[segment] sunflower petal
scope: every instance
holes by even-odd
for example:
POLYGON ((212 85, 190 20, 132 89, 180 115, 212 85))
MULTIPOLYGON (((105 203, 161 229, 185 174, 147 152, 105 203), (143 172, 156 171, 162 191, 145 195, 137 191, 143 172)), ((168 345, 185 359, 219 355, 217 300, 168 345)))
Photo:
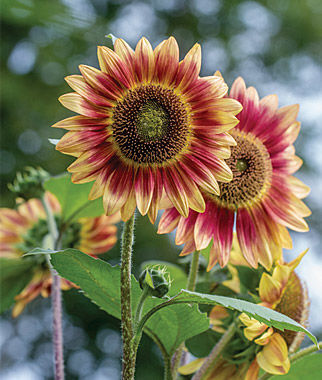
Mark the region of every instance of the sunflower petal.
POLYGON ((103 202, 106 213, 106 215, 111 215, 120 210, 128 198, 130 193, 133 181, 133 175, 131 171, 127 168, 122 168, 122 174, 119 170, 115 170, 109 177, 105 185, 105 188, 103 196, 103 202))
POLYGON ((280 298, 282 291, 283 290, 282 285, 278 280, 266 273, 263 273, 263 274, 260 281, 259 288, 259 293, 261 300, 270 304, 274 304, 280 298))
POLYGON ((179 48, 177 43, 174 37, 170 37, 170 38, 162 43, 156 48, 154 52, 155 56, 155 74, 160 82, 166 85, 170 85, 173 81, 177 73, 179 61, 179 48))
POLYGON ((133 50, 123 39, 117 38, 114 44, 114 50, 128 67, 129 67, 132 73, 134 72, 134 65, 135 55, 133 50))
POLYGON ((103 46, 98 46, 98 58, 101 70, 108 74, 127 88, 130 88, 134 83, 134 78, 132 72, 128 68, 128 67, 122 60, 117 53, 107 47, 103 46))
POLYGON ((142 215, 145 215, 149 210, 153 194, 154 188, 154 177, 152 173, 150 168, 140 168, 136 174, 136 177, 134 185, 136 200, 138 209, 142 215))
POLYGON ((70 110, 80 114, 84 116, 95 118, 105 118, 109 116, 110 112, 108 109, 101 107, 95 105, 88 102, 77 93, 68 93, 60 96, 59 100, 63 106, 70 110))
POLYGON ((96 93, 91 86, 90 86, 86 83, 84 78, 80 75, 70 75, 72 76, 67 76, 65 79, 69 86, 81 96, 88 101, 96 105, 97 106, 105 107, 109 107, 113 105, 113 103, 108 99, 96 93))
POLYGON ((185 57, 179 64, 178 73, 176 79, 176 84, 181 91, 184 91, 193 81, 197 80, 200 72, 201 66, 201 48, 199 44, 195 44, 185 57))
POLYGON ((135 50, 135 70, 137 75, 140 82, 147 83, 151 81, 153 77, 154 73, 155 61, 153 50, 151 45, 149 41, 143 36, 138 43, 135 50))
POLYGON ((176 208, 173 207, 164 211, 161 217, 159 224, 157 233, 160 234, 168 233, 173 231, 177 226, 181 217, 180 213, 178 212, 176 208))

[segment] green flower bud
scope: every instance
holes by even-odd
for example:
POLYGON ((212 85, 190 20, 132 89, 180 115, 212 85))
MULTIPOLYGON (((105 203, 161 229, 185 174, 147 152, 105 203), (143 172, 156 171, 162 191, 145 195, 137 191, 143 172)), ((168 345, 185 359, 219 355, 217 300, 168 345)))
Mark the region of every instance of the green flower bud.
POLYGON ((170 289, 171 283, 170 279, 165 267, 157 266, 152 266, 146 268, 142 273, 139 278, 139 282, 141 289, 148 287, 151 295, 156 297, 161 298, 168 293, 169 289, 170 289))
POLYGON ((17 172, 16 177, 12 184, 8 184, 9 190, 16 195, 16 197, 22 198, 26 201, 32 198, 41 198, 44 192, 43 183, 46 180, 50 177, 49 173, 40 167, 36 168, 30 167, 26 167, 23 172, 17 172))

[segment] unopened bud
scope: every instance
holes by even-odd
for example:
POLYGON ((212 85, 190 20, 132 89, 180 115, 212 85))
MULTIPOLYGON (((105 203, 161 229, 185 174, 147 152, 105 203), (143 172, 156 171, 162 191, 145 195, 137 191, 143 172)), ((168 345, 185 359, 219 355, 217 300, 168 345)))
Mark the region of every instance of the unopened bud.
POLYGON ((165 267, 157 266, 152 266, 146 268, 142 273, 139 278, 139 282, 141 289, 148 287, 151 295, 156 297, 161 298, 168 293, 169 289, 170 289, 171 283, 168 272, 167 272, 165 267))
POLYGON ((16 177, 12 184, 8 184, 8 187, 11 192, 14 193, 17 198, 21 198, 26 201, 32 198, 41 198, 44 192, 43 183, 46 180, 50 177, 49 173, 40 167, 36 168, 30 167, 26 167, 23 172, 17 172, 16 177))

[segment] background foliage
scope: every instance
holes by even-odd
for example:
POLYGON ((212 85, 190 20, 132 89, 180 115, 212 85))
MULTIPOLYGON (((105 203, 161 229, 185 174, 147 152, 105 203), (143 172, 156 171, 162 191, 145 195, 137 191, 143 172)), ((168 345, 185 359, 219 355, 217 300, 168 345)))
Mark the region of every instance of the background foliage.
MULTIPOLYGON (((1 206, 13 206, 13 199, 7 190, 7 182, 12 181, 15 172, 27 165, 40 165, 55 175, 63 172, 72 160, 56 152, 47 138, 59 138, 63 132, 48 127, 55 122, 72 114, 61 106, 56 98, 69 90, 63 79, 66 75, 78 73, 78 64, 97 66, 96 45, 111 43, 104 35, 110 33, 125 38, 133 46, 143 34, 155 44, 171 34, 178 39, 182 55, 197 41, 203 45, 203 75, 209 75, 219 68, 229 85, 238 74, 244 77, 248 85, 255 85, 262 96, 272 93, 279 94, 281 105, 301 103, 300 118, 302 122, 302 133, 296 145, 297 151, 305 162, 299 176, 313 188, 307 202, 313 213, 309 220, 311 231, 304 236, 293 234, 295 249, 293 254, 309 246, 310 252, 301 265, 300 274, 307 280, 312 301, 311 325, 313 331, 321 338, 322 325, 319 316, 322 305, 319 289, 321 285, 320 273, 322 269, 320 248, 322 209, 320 196, 322 188, 321 116, 322 48, 322 4, 320 0, 225 1, 221 0, 107 0, 1 0, 1 102, 2 136, 0 146, 1 206)), ((67 379, 118 379, 120 366, 120 347, 119 324, 116 319, 109 318, 86 298, 73 290, 64 294, 66 317, 65 330, 67 379)), ((51 379, 50 311, 48 300, 38 300, 29 306, 22 316, 12 322, 8 313, 0 321, 3 379, 51 379)), ((177 248, 170 244, 167 237, 156 235, 154 227, 144 218, 138 218, 134 261, 136 273, 141 262, 151 259, 178 262, 177 248)), ((145 337, 139 352, 137 379, 162 379, 162 362, 157 348, 145 337)), ((119 245, 105 256, 112 264, 119 261, 119 245)))

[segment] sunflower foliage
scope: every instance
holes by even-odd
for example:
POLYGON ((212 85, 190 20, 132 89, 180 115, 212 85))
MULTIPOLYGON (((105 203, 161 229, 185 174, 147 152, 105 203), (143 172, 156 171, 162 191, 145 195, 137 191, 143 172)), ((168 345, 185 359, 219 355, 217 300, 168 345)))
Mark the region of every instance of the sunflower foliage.
POLYGON ((283 258, 283 248, 290 248, 292 244, 288 229, 304 232, 309 228, 304 218, 311 213, 302 200, 309 192, 308 187, 294 177, 302 162, 295 154, 294 142, 299 132, 298 106, 278 108, 277 97, 271 96, 260 99, 255 89, 246 85, 242 78, 237 78, 230 90, 219 72, 209 77, 200 77, 201 51, 197 43, 180 62, 178 43, 172 36, 153 49, 144 37, 133 51, 125 41, 113 37, 114 49, 98 47, 99 70, 85 65, 80 66, 81 74, 65 78, 74 92, 61 96, 60 101, 67 108, 80 114, 58 122, 54 126, 68 131, 56 144, 56 149, 77 159, 67 168, 72 174, 52 176, 40 169, 28 168, 24 176, 20 174, 9 188, 17 197, 15 208, 0 208, 1 249, 0 265, 2 293, 0 308, 1 313, 11 308, 13 317, 19 316, 27 305, 39 295, 53 299, 55 366, 57 379, 63 379, 62 338, 57 339, 60 322, 60 290, 78 291, 109 316, 121 322, 123 345, 123 380, 134 380, 136 357, 144 335, 152 339, 163 355, 166 380, 174 380, 180 374, 188 379, 220 379, 253 380, 284 375, 286 379, 300 377, 307 365, 317 374, 322 370, 316 354, 311 357, 305 356, 320 347, 316 338, 307 328, 309 300, 306 289, 295 271, 307 251, 288 263, 283 258), (136 249, 146 250, 146 242, 157 234, 152 226, 158 220, 158 234, 169 234, 176 228, 175 245, 184 245, 178 260, 174 246, 163 235, 161 254, 147 253, 148 261, 140 259, 136 249), (124 223, 120 256, 114 253, 118 243, 118 229, 121 218, 124 223), (305 334, 315 345, 303 353, 298 351, 305 334), (136 244, 134 223, 136 211, 142 215, 138 217, 136 244), (136 265, 132 272, 132 260, 136 265))
MULTIPOLYGON (((138 325, 142 324, 137 332, 139 340, 142 332, 151 338, 159 346, 165 361, 169 361, 181 345, 185 343, 186 347, 194 356, 202 358, 210 354, 212 349, 220 339, 223 333, 213 330, 213 320, 209 317, 214 306, 219 305, 229 310, 229 315, 223 323, 222 328, 233 321, 241 328, 238 316, 242 312, 259 321, 278 330, 287 330, 306 333, 316 345, 316 338, 302 325, 283 314, 256 304, 259 298, 256 294, 260 278, 266 270, 262 267, 256 270, 246 266, 236 265, 234 271, 232 266, 223 268, 216 266, 211 272, 206 271, 210 247, 201 252, 199 275, 195 292, 185 290, 188 277, 186 258, 177 264, 161 261, 152 260, 142 263, 140 271, 144 274, 152 268, 157 268, 153 273, 160 267, 163 281, 168 281, 167 292, 162 298, 150 297, 145 301, 138 325)), ((48 257, 52 266, 62 278, 78 287, 86 297, 111 316, 121 319, 121 300, 120 289, 116 284, 120 283, 120 265, 111 266, 107 261, 92 257, 76 249, 53 249, 44 235, 41 246, 31 249, 19 258, 1 258, 0 262, 2 275, 1 280, 2 289, 6 289, 1 300, 1 312, 6 310, 15 303, 21 292, 28 287, 28 284, 37 271, 37 267, 43 267, 48 257)), ((51 178, 44 183, 44 188, 57 198, 61 206, 62 221, 60 225, 62 234, 66 231, 66 226, 79 218, 94 218, 102 214, 101 202, 87 200, 88 185, 75 185, 70 180, 70 175, 65 175, 51 178)), ((133 320, 143 292, 137 279, 132 274, 131 285, 133 320)), ((227 349, 239 350, 244 346, 246 351, 247 345, 244 339, 240 339, 241 332, 231 342, 227 349)), ((246 357, 232 360, 237 362, 250 359, 247 355, 255 352, 247 351, 246 357)))

